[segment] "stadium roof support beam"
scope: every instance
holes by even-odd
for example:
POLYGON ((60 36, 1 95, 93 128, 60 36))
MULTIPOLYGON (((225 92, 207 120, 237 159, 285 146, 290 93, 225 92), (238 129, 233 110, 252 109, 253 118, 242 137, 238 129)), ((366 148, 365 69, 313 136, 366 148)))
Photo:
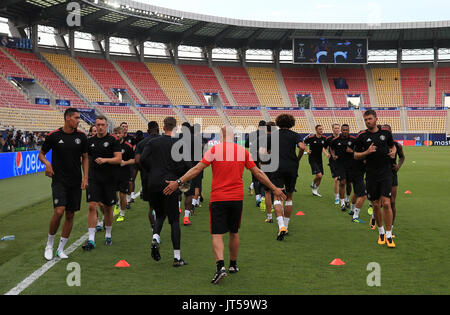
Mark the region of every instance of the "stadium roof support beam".
POLYGON ((23 27, 18 27, 10 20, 8 20, 8 24, 9 30, 13 37, 26 38, 27 36, 25 31, 23 27))
POLYGON ((280 70, 280 58, 281 48, 276 48, 272 50, 273 61, 277 69, 280 70))
POLYGON ((250 47, 259 36, 263 33, 265 29, 261 28, 259 29, 258 29, 254 32, 252 34, 247 40, 245 44, 246 47, 250 47))
POLYGON ((31 28, 31 39, 33 44, 32 47, 34 53, 37 53, 38 51, 38 44, 39 40, 38 31, 38 24, 33 24, 31 28))
POLYGON ((208 65, 211 69, 213 67, 212 58, 212 51, 213 47, 211 46, 206 46, 208 47, 203 47, 202 50, 203 55, 208 64, 208 65))
POLYGON ((173 63, 173 64, 177 65, 179 64, 178 53, 178 44, 176 43, 170 43, 166 45, 166 53, 171 59, 173 63))
POLYGON ((75 51, 74 53, 75 47, 75 31, 72 29, 68 31, 69 37, 69 48, 70 56, 73 57, 75 56, 75 51))
POLYGON ((247 64, 246 63, 247 48, 242 47, 242 48, 237 49, 237 54, 241 64, 244 67, 246 67, 247 64))

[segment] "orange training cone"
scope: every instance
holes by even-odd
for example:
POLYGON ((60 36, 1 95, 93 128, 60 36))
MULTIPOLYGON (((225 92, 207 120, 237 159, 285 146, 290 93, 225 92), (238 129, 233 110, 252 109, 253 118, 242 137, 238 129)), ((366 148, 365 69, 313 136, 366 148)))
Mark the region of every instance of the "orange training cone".
POLYGON ((344 263, 341 259, 337 258, 333 260, 330 264, 331 265, 339 266, 344 265, 345 265, 345 261, 344 263))
POLYGON ((408 190, 404 193, 407 194, 412 194, 412 192, 408 190))
POLYGON ((130 267, 130 266, 125 260, 121 260, 114 266, 117 267, 122 268, 126 267, 130 267))
POLYGON ((297 212, 296 216, 305 216, 305 215, 302 211, 298 211, 300 212, 297 212))

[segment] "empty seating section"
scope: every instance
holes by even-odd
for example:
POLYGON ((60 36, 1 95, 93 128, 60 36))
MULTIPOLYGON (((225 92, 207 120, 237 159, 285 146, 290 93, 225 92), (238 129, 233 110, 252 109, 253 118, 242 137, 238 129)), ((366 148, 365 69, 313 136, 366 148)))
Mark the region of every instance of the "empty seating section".
POLYGON ((311 131, 309 127, 308 121, 306 116, 303 110, 268 110, 268 112, 270 116, 272 121, 275 122, 276 118, 281 114, 288 114, 293 115, 296 121, 295 126, 291 129, 293 130, 300 133, 310 133, 311 131))
POLYGON ((70 100, 72 107, 87 108, 86 104, 60 79, 54 74, 52 70, 47 67, 35 54, 26 52, 22 52, 18 50, 14 49, 8 49, 9 53, 17 60, 37 79, 59 99, 70 100))
POLYGON ((257 94, 260 101, 261 106, 271 107, 272 106, 285 106, 283 101, 277 81, 275 70, 271 68, 264 68, 248 67, 248 73, 253 84, 253 86, 257 94))
POLYGON ((398 68, 371 68, 376 93, 377 95, 378 105, 381 107, 398 107, 403 106, 402 97, 401 81, 400 72, 398 68))
POLYGON ((150 63, 146 63, 146 65, 149 69, 152 74, 173 105, 198 105, 192 99, 183 83, 179 77, 174 67, 170 64, 150 63))
POLYGON ((409 107, 419 106, 421 107, 428 106, 429 84, 429 68, 404 68, 400 70, 401 74, 401 81, 403 100, 403 105, 409 107))
POLYGON ((98 91, 97 87, 92 84, 89 77, 80 69, 76 63, 70 56, 58 54, 46 53, 41 54, 52 64, 54 68, 66 78, 83 96, 87 98, 89 102, 109 102, 102 93, 98 91))
POLYGON ((327 107, 326 99, 321 81, 320 75, 317 69, 299 68, 283 68, 281 70, 286 88, 287 89, 291 104, 296 105, 298 103, 296 95, 301 94, 311 95, 313 104, 316 107, 327 107))
POLYGON ((247 72, 244 67, 237 67, 223 66, 219 68, 226 83, 232 94, 235 101, 238 106, 260 106, 260 103, 247 72))
POLYGON ((11 84, 6 81, 6 79, 0 78, 0 107, 5 107, 30 108, 34 106, 43 106, 41 105, 34 105, 29 102, 26 97, 15 88, 11 84))
POLYGON ((117 63, 119 64, 132 82, 145 98, 148 104, 165 105, 171 105, 170 101, 165 94, 152 75, 148 68, 142 63, 130 61, 118 61, 117 63))
POLYGON ((200 109, 182 108, 182 112, 190 123, 193 124, 197 123, 201 125, 203 131, 209 133, 213 132, 215 133, 220 132, 220 128, 225 125, 222 119, 219 115, 216 109, 200 109))
POLYGON ((247 132, 251 132, 256 130, 258 126, 259 121, 264 120, 259 110, 247 110, 229 109, 225 109, 224 112, 228 117, 232 125, 240 130, 247 132))
POLYGON ((444 93, 450 94, 450 67, 444 68, 446 67, 438 67, 436 70, 436 107, 440 107, 444 105, 444 93))
POLYGON ((4 75, 6 77, 10 76, 15 77, 28 78, 29 76, 18 66, 0 49, 0 73, 4 75))
MULTIPOLYGON (((176 113, 172 108, 156 107, 137 107, 137 108, 149 122, 151 121, 155 121, 158 123, 161 133, 163 130, 163 122, 166 117, 171 116, 176 118, 177 120, 178 125, 181 125, 183 121, 178 117, 176 113)), ((143 129, 147 131, 147 128, 143 129)))
POLYGON ((130 132, 135 132, 138 130, 142 130, 144 133, 147 129, 147 126, 132 110, 129 106, 113 106, 97 105, 97 108, 113 121, 115 127, 119 126, 123 122, 127 122, 128 126, 130 132))
POLYGON ((412 132, 429 132, 444 133, 446 132, 447 114, 447 110, 411 110, 407 112, 408 116, 408 130, 412 132))
MULTIPOLYGON (((111 62, 105 59, 96 58, 92 58, 78 57, 78 60, 87 71, 90 75, 98 84, 109 97, 113 102, 119 102, 118 97, 113 93, 112 89, 125 89, 127 93, 135 102, 139 102, 139 100, 132 90, 117 71, 111 63, 111 62)), ((126 102, 123 99, 122 102, 126 102)))
POLYGON ((322 125, 325 133, 332 133, 332 125, 336 123, 341 125, 348 124, 350 128, 350 133, 356 134, 360 131, 357 124, 353 111, 326 110, 318 110, 316 111, 312 111, 316 125, 322 125))
POLYGON ((377 110, 378 123, 381 125, 387 124, 391 126, 393 132, 402 132, 401 119, 400 115, 400 111, 396 110, 377 110))
POLYGON ((229 104, 228 100, 225 95, 217 79, 213 70, 207 66, 195 65, 180 65, 180 69, 181 68, 190 84, 196 93, 199 99, 203 105, 209 105, 204 97, 205 93, 217 93, 220 97, 222 101, 223 105, 228 106, 229 104))
POLYGON ((362 99, 361 105, 370 106, 370 100, 367 83, 365 71, 364 69, 341 69, 327 69, 327 75, 329 84, 335 107, 347 107, 348 104, 346 96, 350 94, 353 95, 361 95, 362 99), (343 78, 347 81, 348 89, 343 90, 341 89, 336 89, 333 78, 334 80, 339 78, 343 78))

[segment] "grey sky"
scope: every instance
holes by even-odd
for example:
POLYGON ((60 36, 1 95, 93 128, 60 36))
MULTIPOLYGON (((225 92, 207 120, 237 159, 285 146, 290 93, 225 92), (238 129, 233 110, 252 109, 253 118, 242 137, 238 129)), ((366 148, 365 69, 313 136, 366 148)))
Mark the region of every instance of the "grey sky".
POLYGON ((304 0, 281 0, 277 1, 257 0, 228 0, 224 1, 208 0, 135 0, 137 1, 163 7, 196 13, 239 19, 266 21, 288 22, 323 23, 375 23, 398 22, 409 22, 449 20, 450 1, 446 0, 411 1, 401 0, 343 0, 339 1, 323 0, 318 1, 304 0))

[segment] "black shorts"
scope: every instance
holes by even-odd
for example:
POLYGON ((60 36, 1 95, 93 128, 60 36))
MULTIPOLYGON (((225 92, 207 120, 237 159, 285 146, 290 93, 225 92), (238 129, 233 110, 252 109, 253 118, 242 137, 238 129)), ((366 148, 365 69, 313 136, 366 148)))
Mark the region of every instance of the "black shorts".
POLYGON ((348 181, 346 182, 351 182, 352 179, 351 174, 351 168, 348 168, 344 165, 340 163, 338 164, 336 164, 336 174, 339 181, 346 180, 348 181))
POLYGON ((388 176, 380 179, 367 179, 367 194, 368 198, 370 201, 374 201, 378 200, 382 197, 385 197, 390 198, 392 195, 392 176, 388 176))
POLYGON ((329 158, 329 162, 328 166, 329 165, 332 178, 336 178, 338 177, 336 171, 336 162, 331 158, 330 160, 329 158))
POLYGON ((366 185, 365 182, 364 177, 364 173, 361 173, 357 174, 353 173, 352 176, 352 180, 354 192, 357 197, 363 197, 367 195, 366 185))
POLYGON ((168 217, 169 223, 170 225, 177 220, 179 220, 179 215, 178 198, 179 194, 175 193, 166 196, 163 192, 148 192, 148 199, 151 209, 154 209, 156 213, 156 217, 168 217))
POLYGON ((287 193, 291 193, 295 192, 295 188, 298 175, 296 169, 295 172, 291 171, 282 171, 278 170, 271 175, 272 179, 271 180, 274 185, 279 188, 285 188, 285 189, 287 193))
POLYGON ((73 187, 69 187, 61 183, 55 182, 51 184, 52 190, 52 195, 54 208, 61 207, 65 207, 65 210, 73 212, 79 211, 81 206, 81 201, 82 195, 81 184, 73 187))
POLYGON ((129 192, 129 181, 130 181, 128 177, 121 177, 117 179, 116 187, 116 191, 118 191, 121 193, 128 194, 129 192))
POLYGON ((210 205, 210 228, 211 234, 224 234, 228 232, 233 233, 238 233, 240 227, 242 214, 243 205, 243 201, 220 201, 218 202, 212 202, 210 205))
POLYGON ((393 172, 393 174, 392 187, 398 187, 398 174, 397 172, 393 172))
POLYGON ((107 206, 113 206, 116 202, 116 184, 115 180, 103 182, 94 179, 90 179, 88 187, 86 190, 87 202, 100 202, 107 206))
POLYGON ((193 189, 197 188, 201 188, 202 186, 203 175, 203 171, 201 171, 199 175, 198 175, 192 180, 192 184, 191 185, 195 188, 193 189))
POLYGON ((320 173, 323 175, 324 173, 323 164, 322 159, 318 160, 320 159, 311 158, 310 156, 309 160, 310 168, 311 166, 312 175, 316 175, 320 173))

